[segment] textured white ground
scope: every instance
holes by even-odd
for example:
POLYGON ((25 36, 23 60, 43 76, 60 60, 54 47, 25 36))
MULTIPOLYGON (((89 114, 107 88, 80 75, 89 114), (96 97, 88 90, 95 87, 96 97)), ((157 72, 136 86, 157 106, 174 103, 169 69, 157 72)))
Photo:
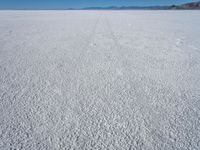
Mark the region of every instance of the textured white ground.
POLYGON ((200 15, 200 11, 0 11, 0 150, 16 149, 33 150, 92 149, 135 150, 139 149, 146 150, 200 150, 200 144, 200 15))

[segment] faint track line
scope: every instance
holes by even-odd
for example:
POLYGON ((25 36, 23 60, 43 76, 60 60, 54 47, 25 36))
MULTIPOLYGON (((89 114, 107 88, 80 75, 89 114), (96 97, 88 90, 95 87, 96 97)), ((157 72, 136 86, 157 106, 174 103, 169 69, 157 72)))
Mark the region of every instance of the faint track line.
POLYGON ((100 17, 102 16, 99 16, 96 21, 93 28, 92 29, 92 30, 86 43, 82 50, 82 51, 79 56, 78 59, 78 61, 83 60, 81 58, 85 56, 88 52, 89 48, 89 46, 91 42, 95 37, 96 32, 98 24, 100 20, 100 17))
MULTIPOLYGON (((93 41, 95 37, 96 32, 99 22, 101 18, 101 16, 99 16, 96 20, 92 29, 91 28, 91 33, 89 35, 87 40, 86 41, 85 45, 79 50, 81 50, 77 58, 75 59, 76 63, 75 67, 75 71, 81 73, 82 69, 84 69, 84 65, 88 64, 87 63, 87 56, 89 52, 90 54, 89 48, 91 41, 93 41)), ((60 69, 59 73, 62 79, 64 80, 61 80, 66 82, 62 83, 61 84, 61 90, 62 94, 61 99, 62 99, 60 104, 59 106, 62 112, 63 111, 66 109, 64 109, 66 104, 66 102, 64 96, 65 98, 65 90, 63 88, 67 82, 66 79, 65 81, 66 75, 64 71, 63 73, 60 69)), ((82 108, 84 104, 82 104, 84 103, 80 101, 82 100, 77 100, 78 103, 80 108, 81 108, 82 113, 83 112, 82 108)), ((56 129, 59 124, 60 124, 62 120, 61 119, 56 123, 55 128, 56 129)), ((81 89, 76 89, 79 90, 81 89)), ((81 114, 84 115, 86 114, 81 114)), ((70 109, 72 109, 71 107, 70 109)), ((62 114, 64 112, 61 113, 62 114)))

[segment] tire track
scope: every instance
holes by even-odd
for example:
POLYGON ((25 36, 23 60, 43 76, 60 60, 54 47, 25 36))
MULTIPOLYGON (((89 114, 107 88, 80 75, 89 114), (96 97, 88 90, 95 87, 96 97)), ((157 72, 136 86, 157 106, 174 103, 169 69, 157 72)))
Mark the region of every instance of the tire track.
MULTIPOLYGON (((90 48, 89 47, 91 42, 94 40, 96 32, 99 22, 101 18, 101 16, 99 16, 96 20, 90 34, 89 35, 85 44, 80 50, 81 50, 78 57, 74 59, 76 63, 75 66, 71 73, 74 74, 79 73, 77 74, 82 74, 83 71, 88 62, 87 63, 88 59, 87 56, 90 52, 90 48)), ((61 114, 65 114, 66 110, 66 105, 69 104, 68 106, 69 112, 73 113, 72 112, 75 110, 72 108, 77 107, 74 105, 78 104, 78 107, 82 108, 83 102, 82 104, 81 100, 76 99, 76 102, 71 102, 71 100, 67 100, 66 102, 66 97, 68 97, 66 91, 66 85, 69 84, 67 79, 66 81, 67 72, 64 71, 66 70, 60 69, 59 70, 59 74, 62 79, 63 80, 60 80, 64 82, 60 83, 61 87, 61 93, 60 98, 61 98, 59 107, 61 111, 60 115, 61 114)), ((57 127, 62 123, 62 119, 59 119, 59 120, 54 127, 54 128, 56 132, 57 127)), ((73 79, 78 80, 76 75, 73 75, 76 77, 73 79)), ((75 90, 79 90, 81 89, 77 89, 75 90)), ((76 81, 71 81, 74 82, 76 81)), ((72 100, 74 99, 73 97, 72 100)))
POLYGON ((96 21, 90 35, 89 36, 89 37, 84 47, 83 47, 82 51, 79 56, 77 62, 81 62, 80 64, 78 63, 78 65, 83 64, 84 64, 84 62, 83 60, 86 60, 82 58, 87 58, 87 54, 89 53, 89 49, 90 43, 94 40, 97 28, 100 20, 101 16, 99 16, 96 21), (83 62, 79 61, 82 60, 83 62))
MULTIPOLYGON (((151 124, 149 122, 146 118, 148 117, 146 113, 143 113, 145 109, 151 110, 155 115, 156 113, 157 112, 145 104, 137 103, 135 104, 135 108, 139 108, 140 109, 135 111, 135 112, 137 115, 138 113, 141 118, 140 120, 133 120, 138 123, 136 124, 140 124, 140 125, 135 134, 135 136, 139 136, 144 129, 150 136, 155 137, 156 137, 161 140, 162 143, 173 144, 168 138, 159 134, 159 131, 155 131, 154 128, 151 128, 151 124), (164 138, 165 140, 165 141, 163 140, 164 138)), ((104 17, 105 22, 109 33, 116 47, 116 54, 118 55, 115 55, 118 61, 117 63, 119 67, 119 68, 123 68, 123 59, 127 58, 125 57, 127 56, 123 53, 127 52, 124 50, 125 48, 119 44, 119 42, 113 30, 107 17, 104 17), (124 52, 122 51, 123 49, 124 51, 124 52)), ((165 118, 169 118, 170 114, 166 113, 165 116, 165 118)), ((118 114, 120 114, 120 111, 117 109, 115 109, 118 114)), ((164 87, 164 85, 156 82, 156 84, 158 84, 164 87)), ((142 78, 144 79, 146 78, 144 74, 142 78)), ((110 101, 109 103, 108 101, 106 102, 110 104, 108 105, 112 105, 110 101)), ((147 83, 147 86, 149 86, 149 83, 147 83)), ((129 78, 128 81, 132 79, 130 78, 129 78)), ((125 78, 122 80, 126 80, 125 78)), ((171 92, 173 92, 172 90, 171 92)))

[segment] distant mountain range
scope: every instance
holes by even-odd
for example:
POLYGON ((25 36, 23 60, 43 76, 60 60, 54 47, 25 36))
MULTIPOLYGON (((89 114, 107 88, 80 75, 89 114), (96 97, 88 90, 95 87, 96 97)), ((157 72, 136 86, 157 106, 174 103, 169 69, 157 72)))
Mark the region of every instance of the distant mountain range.
POLYGON ((148 6, 144 7, 136 6, 125 6, 119 7, 115 6, 103 7, 90 7, 82 8, 82 10, 200 10, 200 1, 196 2, 193 2, 180 5, 163 6, 148 6))
POLYGON ((200 10, 200 1, 196 1, 198 2, 193 2, 180 5, 175 5, 168 7, 171 9, 187 9, 200 10))

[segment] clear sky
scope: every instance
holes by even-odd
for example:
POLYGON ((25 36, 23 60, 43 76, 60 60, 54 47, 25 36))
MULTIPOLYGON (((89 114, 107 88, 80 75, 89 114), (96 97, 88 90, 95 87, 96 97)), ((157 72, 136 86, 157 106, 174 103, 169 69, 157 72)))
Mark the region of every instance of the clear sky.
POLYGON ((179 4, 189 2, 196 1, 198 0, 0 0, 0 9, 56 9, 75 8, 89 7, 98 6, 145 6, 162 5, 166 5, 179 4))

